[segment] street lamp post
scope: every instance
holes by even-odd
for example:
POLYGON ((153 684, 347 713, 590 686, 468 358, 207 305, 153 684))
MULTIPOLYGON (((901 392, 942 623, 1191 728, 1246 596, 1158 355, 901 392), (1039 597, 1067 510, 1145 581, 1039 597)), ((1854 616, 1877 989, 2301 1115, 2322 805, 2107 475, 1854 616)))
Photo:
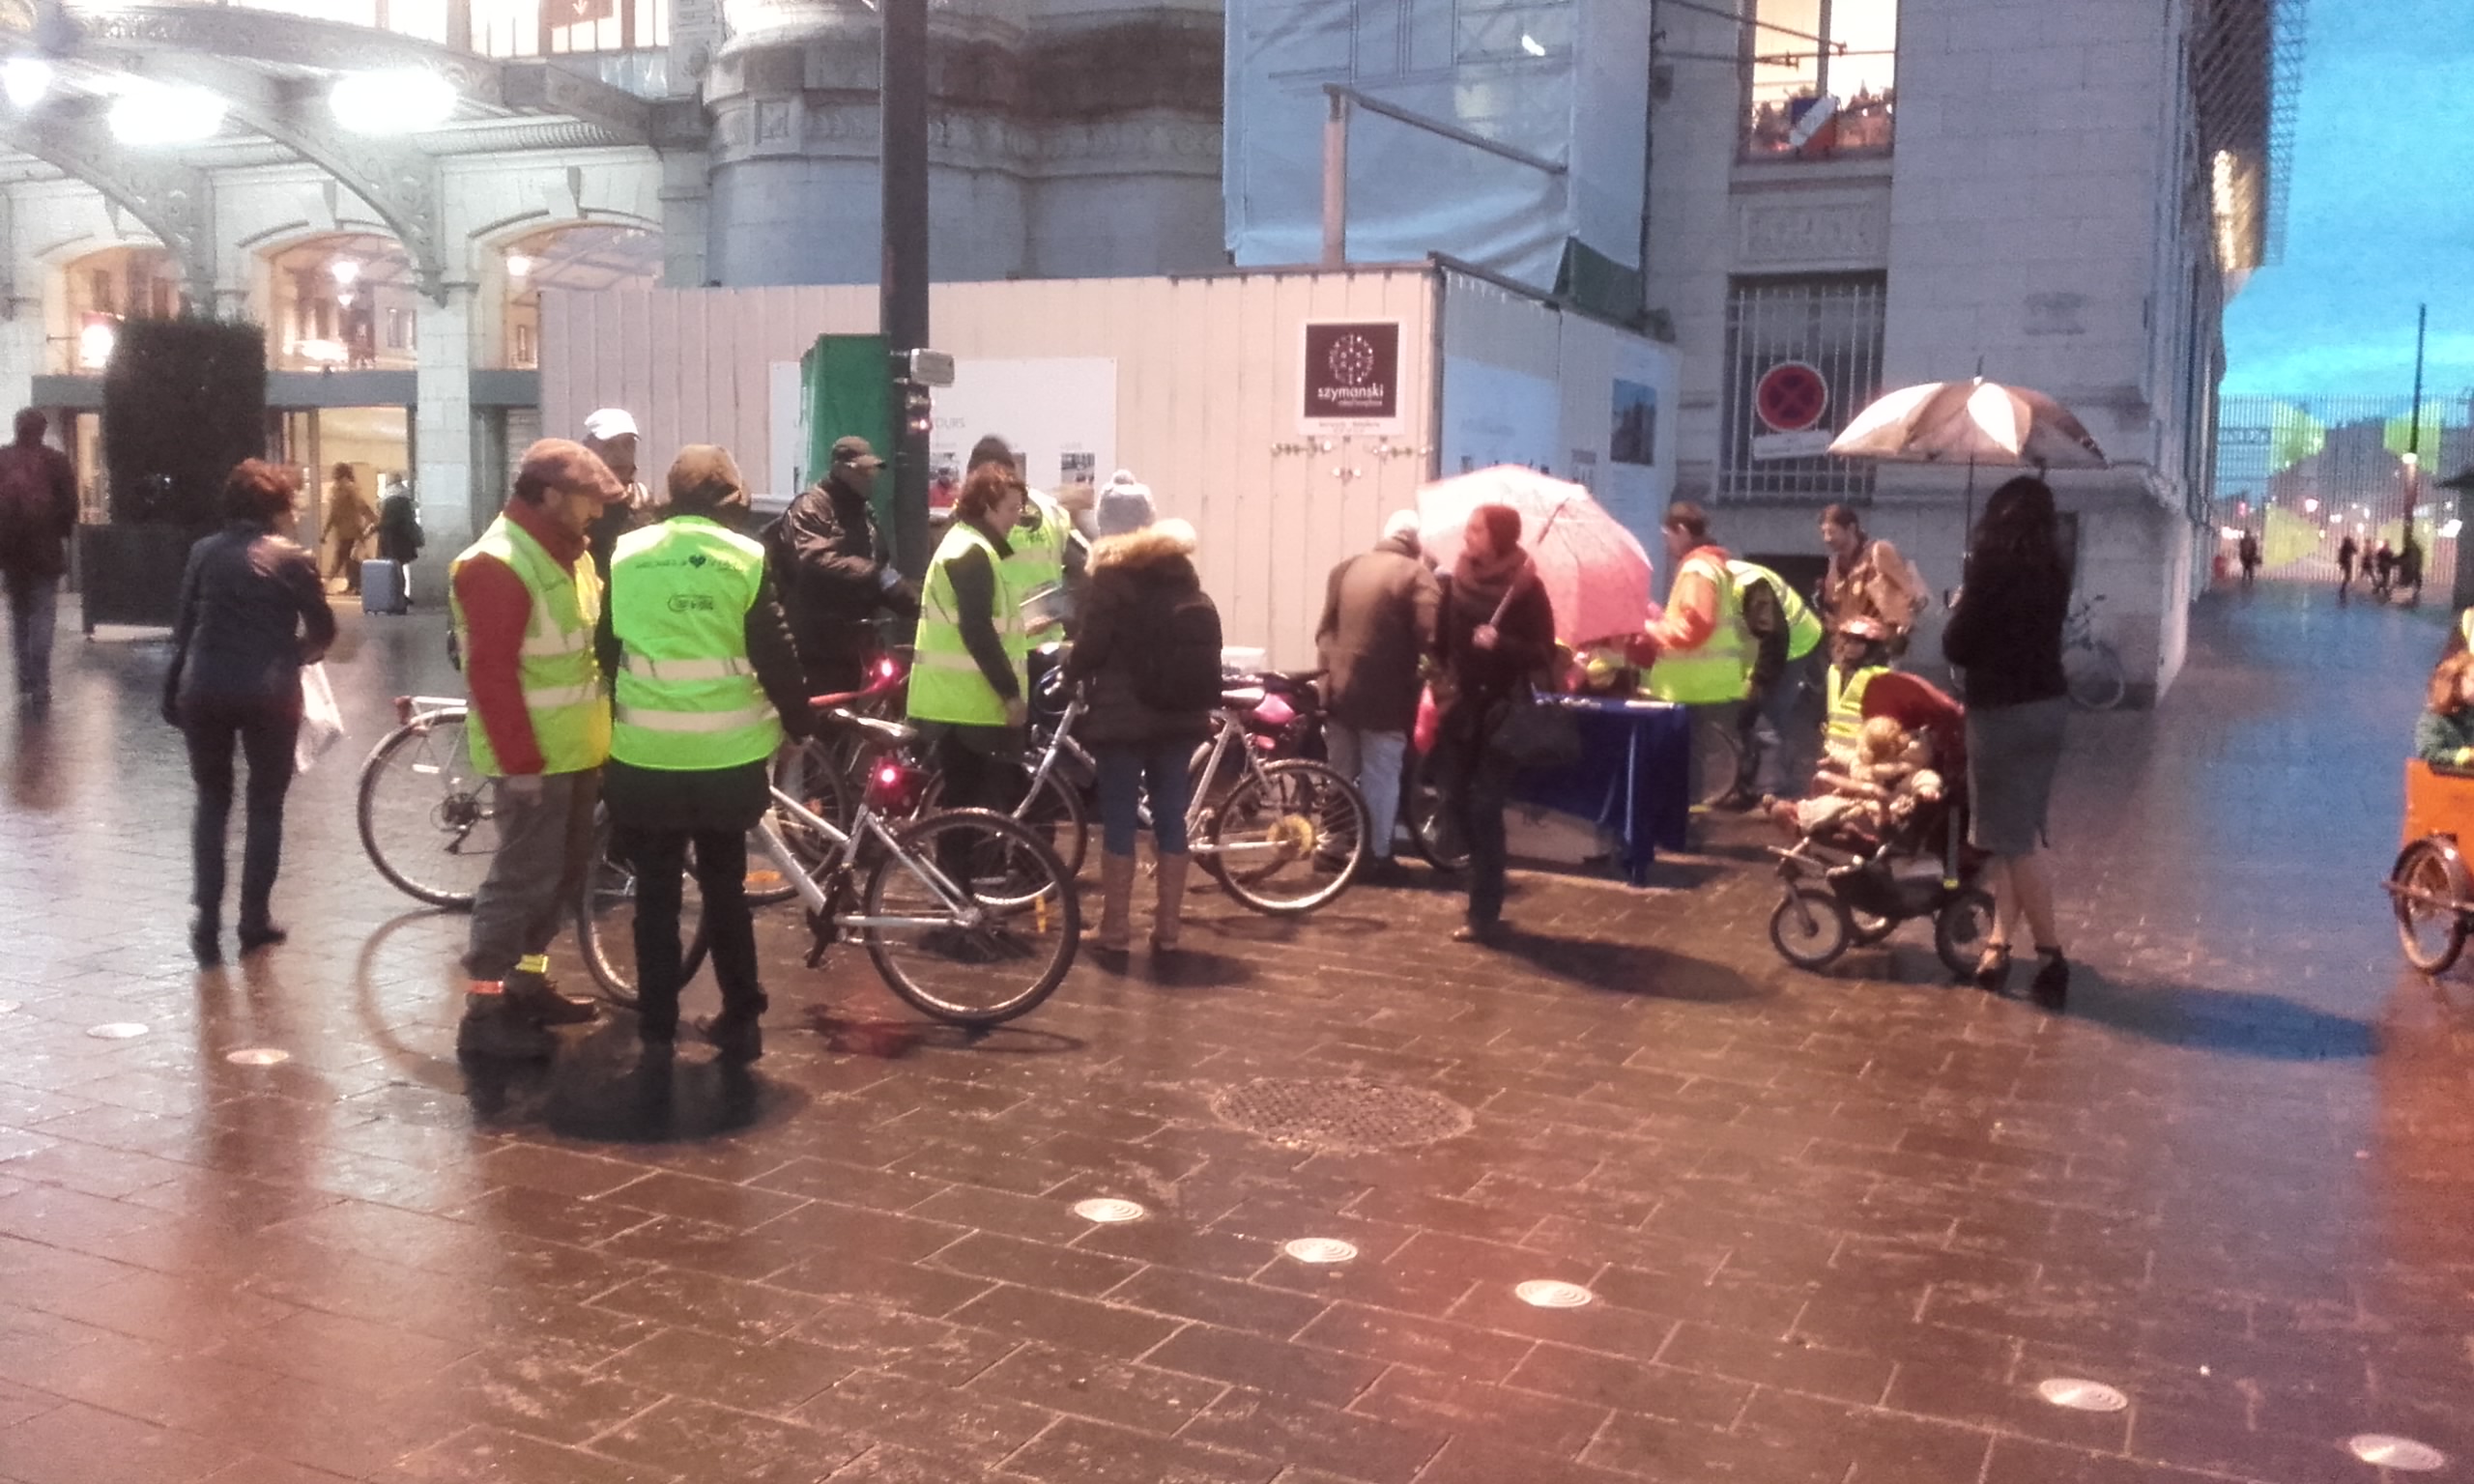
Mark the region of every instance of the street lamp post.
POLYGON ((891 352, 889 405, 894 424, 893 542, 899 567, 916 580, 927 566, 929 423, 926 393, 908 375, 909 353, 930 345, 928 139, 929 129, 928 0, 878 0, 882 26, 881 81, 882 255, 880 272, 880 326, 891 352))

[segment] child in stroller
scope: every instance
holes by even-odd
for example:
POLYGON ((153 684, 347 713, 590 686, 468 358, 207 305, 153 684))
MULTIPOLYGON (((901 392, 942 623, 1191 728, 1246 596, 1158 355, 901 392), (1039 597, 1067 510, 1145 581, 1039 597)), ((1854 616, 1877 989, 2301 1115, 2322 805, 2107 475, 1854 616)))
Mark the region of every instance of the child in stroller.
POLYGON ((1853 759, 1845 772, 1823 771, 1817 795, 1774 812, 1797 839, 1793 846, 1774 849, 1785 890, 1769 925, 1772 944, 1785 959, 1817 970, 1836 960, 1851 945, 1880 942, 1912 918, 1934 917, 1937 954, 1955 976, 1971 974, 1992 921, 1992 899, 1972 885, 1978 862, 1965 844, 1964 711, 1944 692, 1913 675, 1887 671, 1871 679, 1862 696, 1863 724, 1853 759))

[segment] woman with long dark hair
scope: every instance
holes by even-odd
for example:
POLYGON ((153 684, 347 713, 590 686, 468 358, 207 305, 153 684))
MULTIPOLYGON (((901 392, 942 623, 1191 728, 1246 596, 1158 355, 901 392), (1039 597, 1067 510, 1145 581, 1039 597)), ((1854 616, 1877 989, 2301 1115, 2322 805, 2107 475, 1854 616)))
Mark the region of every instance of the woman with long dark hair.
POLYGON ((2024 920, 2039 960, 2031 987, 2037 1002, 2057 1010, 2065 999, 2070 971, 2056 922, 2052 883, 2043 853, 2050 795, 2060 757, 2068 704, 2060 649, 2073 576, 2061 547, 2053 493, 2041 479, 2021 475, 1995 491, 1971 538, 1960 597, 1942 635, 1945 659, 1966 672, 1970 842, 1990 856, 1982 882, 1996 902, 1995 920, 1974 978, 1981 988, 1998 994, 2007 985, 2014 928, 2024 920))
POLYGON ((271 917, 271 896, 280 864, 283 802, 295 769, 294 746, 303 711, 300 669, 323 658, 337 631, 313 556, 289 538, 296 522, 296 487, 288 471, 253 458, 233 469, 224 489, 227 527, 191 547, 178 600, 173 659, 163 686, 162 715, 183 730, 197 796, 192 831, 195 918, 191 928, 191 947, 202 965, 219 961, 226 835, 234 789, 236 746, 247 762, 246 820, 237 935, 244 954, 284 941, 285 931, 271 917))
POLYGON ((1515 768, 1491 743, 1517 696, 1555 656, 1555 621, 1551 602, 1520 543, 1520 512, 1505 505, 1482 505, 1472 512, 1445 596, 1438 627, 1438 654, 1453 695, 1444 711, 1436 750, 1447 806, 1460 825, 1470 851, 1468 905, 1464 925, 1453 934, 1456 941, 1491 944, 1499 939, 1507 870, 1505 811, 1515 768))

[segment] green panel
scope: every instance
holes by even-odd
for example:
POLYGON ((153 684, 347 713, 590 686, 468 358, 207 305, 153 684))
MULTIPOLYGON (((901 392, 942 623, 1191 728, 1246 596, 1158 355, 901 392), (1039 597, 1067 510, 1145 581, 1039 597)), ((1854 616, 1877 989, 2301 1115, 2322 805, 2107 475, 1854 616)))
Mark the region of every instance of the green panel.
POLYGON ((873 498, 880 527, 891 533, 893 482, 889 476, 893 446, 888 341, 881 335, 831 334, 820 336, 801 360, 802 396, 808 414, 809 440, 804 465, 811 482, 821 478, 827 467, 830 447, 837 439, 854 434, 867 438, 878 456, 888 460, 888 469, 880 472, 873 498))
POLYGON ((1567 241, 1555 286, 1556 297, 1600 318, 1624 325, 1638 325, 1643 317, 1643 276, 1638 270, 1627 268, 1574 238, 1567 241))

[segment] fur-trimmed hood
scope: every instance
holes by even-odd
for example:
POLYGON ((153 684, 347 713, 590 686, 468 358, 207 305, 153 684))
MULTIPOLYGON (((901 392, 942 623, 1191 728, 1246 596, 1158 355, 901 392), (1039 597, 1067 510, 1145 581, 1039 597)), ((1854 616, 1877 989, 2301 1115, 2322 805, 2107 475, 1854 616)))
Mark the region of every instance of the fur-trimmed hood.
POLYGON ((1163 520, 1140 529, 1104 538, 1093 547, 1088 566, 1094 574, 1112 569, 1121 569, 1130 574, 1149 573, 1181 561, 1189 562, 1196 548, 1196 537, 1191 526, 1179 519, 1163 520))

